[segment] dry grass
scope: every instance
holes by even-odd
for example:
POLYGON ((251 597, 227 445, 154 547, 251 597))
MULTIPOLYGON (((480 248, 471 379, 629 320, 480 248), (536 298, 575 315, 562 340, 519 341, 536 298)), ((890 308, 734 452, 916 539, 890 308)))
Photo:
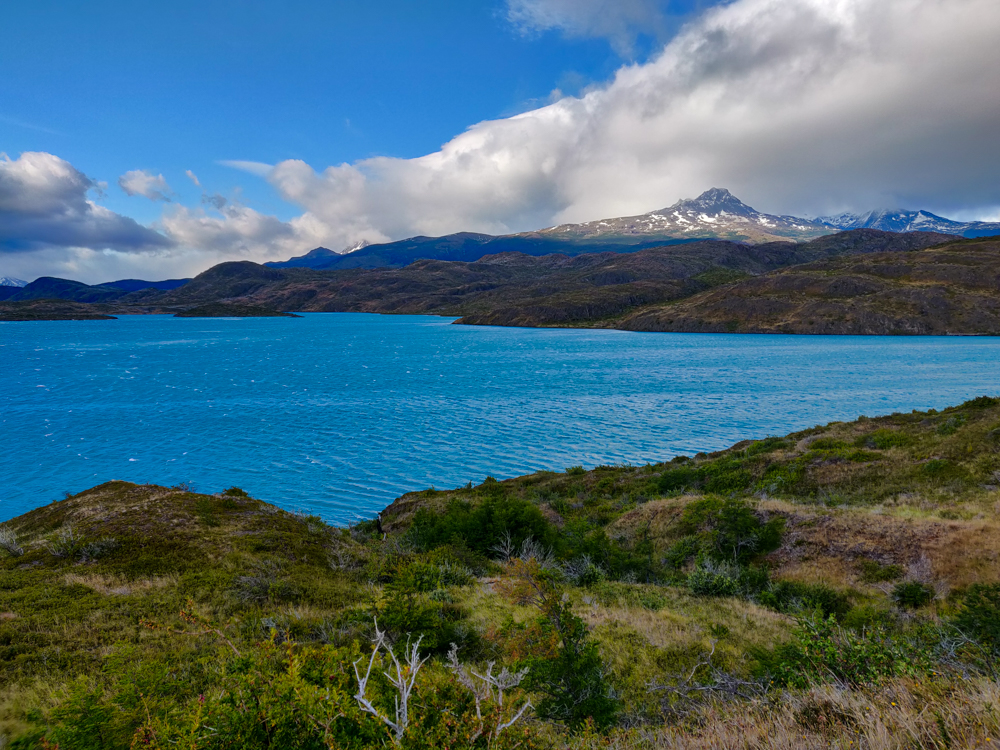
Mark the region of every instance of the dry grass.
POLYGON ((876 691, 853 691, 827 685, 796 694, 782 693, 751 703, 709 705, 690 715, 684 725, 619 731, 607 737, 574 738, 573 747, 583 750, 648 750, 666 748, 681 750, 752 750, 832 748, 843 750, 911 750, 915 748, 986 748, 1000 746, 1000 684, 986 680, 973 680, 945 686, 904 680, 876 691))
POLYGON ((895 515, 885 507, 820 510, 813 510, 774 501, 761 502, 761 509, 787 517, 787 530, 782 548, 771 557, 780 577, 809 581, 825 580, 836 585, 858 585, 856 562, 865 559, 912 568, 925 560, 929 561, 931 577, 952 587, 964 587, 973 583, 1000 579, 1000 524, 995 517, 969 520, 914 517, 910 514, 895 515))
POLYGON ((152 590, 176 586, 179 580, 177 576, 163 576, 151 578, 129 580, 121 576, 108 576, 96 574, 81 574, 71 573, 64 576, 63 580, 66 586, 82 585, 101 594, 111 596, 124 596, 142 593, 152 590))

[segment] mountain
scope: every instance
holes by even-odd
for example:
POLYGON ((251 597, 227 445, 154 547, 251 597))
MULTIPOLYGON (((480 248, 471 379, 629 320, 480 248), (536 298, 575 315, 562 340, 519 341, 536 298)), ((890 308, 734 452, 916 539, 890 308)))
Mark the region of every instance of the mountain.
POLYGON ((686 238, 715 238, 754 243, 781 240, 803 241, 830 233, 830 227, 813 221, 789 216, 778 216, 761 213, 745 204, 725 189, 712 188, 693 200, 682 200, 669 207, 637 216, 558 226, 543 230, 535 234, 547 237, 578 241, 616 237, 677 239, 686 238))
POLYGON ((103 283, 97 286, 118 289, 128 292, 134 292, 149 289, 154 289, 166 291, 178 288, 189 282, 190 278, 172 279, 161 281, 149 281, 133 279, 126 279, 103 283))
POLYGON ((0 300, 21 301, 44 299, 55 299, 87 303, 99 303, 115 301, 131 293, 146 290, 168 291, 176 289, 188 283, 190 279, 177 279, 154 282, 132 279, 127 279, 95 285, 89 285, 76 281, 51 277, 42 277, 20 288, 10 288, 16 290, 11 294, 5 295, 0 291, 0 300))
POLYGON ((1000 222, 959 222, 938 216, 927 211, 883 210, 874 210, 862 214, 846 213, 835 216, 821 217, 815 220, 829 227, 842 230, 869 228, 894 232, 936 232, 961 236, 969 238, 1000 235, 1000 222))
MULTIPOLYGON (((616 328, 639 331, 831 334, 840 335, 1000 335, 1000 237, 957 240, 918 251, 842 255, 733 282, 670 304, 659 304, 636 310, 614 324, 616 328)), ((918 237, 922 232, 903 236, 918 237)))
POLYGON ((262 265, 273 268, 291 268, 295 267, 314 268, 321 268, 332 261, 340 257, 342 254, 324 247, 318 247, 303 255, 293 257, 286 261, 276 261, 266 262, 262 265))
POLYGON ((27 283, 27 282, 11 277, 2 277, 0 280, 0 301, 9 299, 18 293, 27 283))
POLYGON ((828 235, 805 243, 777 242, 752 245, 719 240, 704 240, 621 253, 551 254, 539 257, 518 253, 489 255, 474 262, 419 260, 404 268, 355 269, 328 271, 301 268, 275 269, 244 261, 219 264, 174 292, 132 294, 120 301, 169 308, 225 301, 283 310, 331 312, 427 313, 461 317, 462 323, 525 326, 570 326, 613 325, 609 320, 651 305, 682 299, 733 281, 796 265, 848 254, 913 251, 957 238, 927 233, 895 234, 868 229, 828 235))
POLYGON ((538 231, 501 236, 464 232, 438 237, 417 236, 396 242, 368 245, 340 255, 322 247, 287 261, 266 263, 275 268, 305 267, 324 270, 356 268, 401 267, 420 259, 428 259, 473 262, 485 256, 513 252, 536 256, 558 253, 573 256, 586 253, 613 252, 632 252, 647 248, 707 239, 723 239, 754 244, 777 241, 802 241, 833 233, 834 229, 819 223, 793 217, 763 214, 742 203, 727 190, 713 188, 693 200, 681 201, 668 208, 637 216, 558 226, 538 231))

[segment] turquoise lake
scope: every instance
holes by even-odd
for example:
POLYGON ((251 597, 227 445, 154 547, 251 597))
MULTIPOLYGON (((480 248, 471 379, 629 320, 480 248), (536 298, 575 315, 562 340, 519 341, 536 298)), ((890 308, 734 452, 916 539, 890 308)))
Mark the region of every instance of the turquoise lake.
POLYGON ((1000 393, 1000 338, 910 338, 647 334, 610 331, 460 327, 441 317, 310 313, 300 319, 177 319, 166 316, 124 317, 116 321, 0 323, 0 474, 0 521, 113 478, 170 485, 187 482, 197 491, 214 492, 235 485, 264 500, 339 522, 371 516, 403 492, 435 486, 442 488, 567 466, 649 462, 723 448, 744 438, 759 438, 858 416, 950 406, 979 395, 1000 393))

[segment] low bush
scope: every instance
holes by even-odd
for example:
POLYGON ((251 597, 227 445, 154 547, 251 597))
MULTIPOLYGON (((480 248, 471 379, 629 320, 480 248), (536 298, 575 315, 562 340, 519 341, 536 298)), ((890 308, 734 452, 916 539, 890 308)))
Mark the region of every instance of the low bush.
POLYGON ((894 677, 926 673, 930 667, 930 655, 897 636, 893 637, 888 631, 878 628, 857 633, 839 626, 833 616, 827 617, 806 616, 798 620, 793 642, 781 646, 772 653, 759 655, 766 670, 771 672, 778 683, 791 687, 802 688, 834 681, 854 687, 880 684, 894 677))
POLYGON ((506 541, 518 547, 530 537, 550 547, 556 542, 556 535, 538 507, 526 500, 510 497, 503 494, 493 494, 474 505, 466 501, 452 499, 441 514, 422 507, 416 514, 410 532, 410 538, 419 549, 429 550, 446 545, 462 545, 483 556, 496 556, 495 550, 506 541))
POLYGON ((72 560, 78 556, 84 545, 84 540, 74 530, 71 526, 64 526, 47 544, 47 549, 54 557, 72 560))
POLYGON ((908 608, 918 608, 930 603, 935 598, 935 591, 933 587, 927 584, 916 581, 905 581, 898 584, 893 588, 892 595, 893 600, 901 607, 908 608))
POLYGON ((691 502, 684 510, 678 522, 678 530, 683 535, 682 542, 671 547, 675 561, 682 550, 697 550, 697 553, 716 561, 744 565, 757 557, 776 550, 780 546, 784 527, 784 518, 776 517, 765 521, 743 500, 732 498, 725 499, 710 497, 691 502))
POLYGON ((991 584, 973 584, 966 592, 954 622, 966 635, 976 640, 998 657, 1000 657, 1000 582, 991 584))
POLYGON ((758 595, 758 601, 763 605, 783 613, 808 612, 817 612, 824 618, 834 617, 839 622, 851 609, 851 604, 846 595, 825 584, 810 584, 785 580, 775 582, 758 595))
POLYGON ((11 529, 5 526, 0 526, 0 548, 12 557, 17 557, 24 554, 24 550, 19 542, 17 534, 11 529))
POLYGON ((858 562, 858 566, 860 573, 860 581, 867 583, 881 583, 888 582, 900 579, 905 572, 902 566, 895 564, 889 564, 883 565, 873 560, 863 559, 858 562))

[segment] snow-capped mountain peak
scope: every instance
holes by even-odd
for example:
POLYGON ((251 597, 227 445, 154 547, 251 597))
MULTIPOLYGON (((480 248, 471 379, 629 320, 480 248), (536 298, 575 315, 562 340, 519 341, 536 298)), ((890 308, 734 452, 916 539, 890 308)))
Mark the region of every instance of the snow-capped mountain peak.
POLYGON ((734 215, 745 216, 758 215, 756 211, 742 202, 726 189, 716 188, 711 188, 694 199, 680 200, 671 207, 653 213, 667 213, 671 211, 686 210, 695 211, 714 216, 724 213, 734 215))
POLYGON ((13 287, 26 287, 28 282, 17 278, 3 276, 5 277, 0 277, 0 286, 13 287))
POLYGON ((341 254, 347 254, 355 252, 369 246, 371 243, 364 239, 363 239, 358 242, 348 247, 341 251, 341 254))
POLYGON ((877 209, 863 213, 845 213, 834 216, 819 217, 816 221, 832 228, 843 230, 866 228, 895 232, 927 231, 971 237, 990 236, 1000 234, 1000 222, 960 222, 945 218, 924 210, 877 209))
POLYGON ((789 216, 777 216, 761 213, 741 201, 726 189, 712 188, 693 199, 681 200, 669 207, 638 216, 608 219, 578 224, 563 225, 540 231, 544 235, 576 240, 589 240, 610 238, 630 238, 641 241, 662 240, 668 241, 716 238, 748 242, 764 242, 778 240, 805 240, 832 233, 832 228, 816 222, 789 216))

